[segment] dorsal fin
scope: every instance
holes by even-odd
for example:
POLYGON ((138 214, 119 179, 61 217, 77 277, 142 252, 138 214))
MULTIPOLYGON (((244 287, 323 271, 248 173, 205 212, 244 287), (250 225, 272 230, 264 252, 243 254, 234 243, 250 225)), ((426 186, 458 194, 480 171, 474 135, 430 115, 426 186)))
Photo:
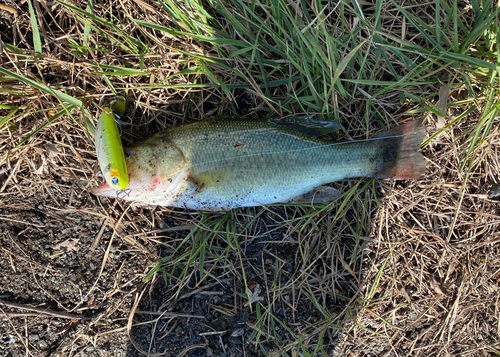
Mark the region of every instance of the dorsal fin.
POLYGON ((319 120, 316 114, 311 115, 294 115, 281 118, 277 118, 269 119, 270 122, 311 134, 318 137, 323 136, 339 131, 343 127, 336 122, 332 120, 319 120))

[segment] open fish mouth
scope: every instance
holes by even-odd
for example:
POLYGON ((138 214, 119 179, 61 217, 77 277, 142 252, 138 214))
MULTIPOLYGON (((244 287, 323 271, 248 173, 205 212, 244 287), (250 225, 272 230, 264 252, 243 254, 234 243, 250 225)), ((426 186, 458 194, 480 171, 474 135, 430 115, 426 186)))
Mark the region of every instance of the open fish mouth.
POLYGON ((117 190, 110 185, 106 182, 105 183, 98 187, 92 188, 91 192, 95 195, 107 197, 116 197, 117 195, 117 190))

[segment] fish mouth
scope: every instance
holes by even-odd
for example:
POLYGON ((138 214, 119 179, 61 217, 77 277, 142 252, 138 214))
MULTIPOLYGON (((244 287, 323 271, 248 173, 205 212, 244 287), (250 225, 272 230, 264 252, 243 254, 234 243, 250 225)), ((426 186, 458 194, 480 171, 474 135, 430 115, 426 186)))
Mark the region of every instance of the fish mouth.
POLYGON ((94 195, 108 197, 112 197, 116 196, 116 189, 111 186, 106 182, 105 183, 98 187, 92 188, 91 191, 94 195))

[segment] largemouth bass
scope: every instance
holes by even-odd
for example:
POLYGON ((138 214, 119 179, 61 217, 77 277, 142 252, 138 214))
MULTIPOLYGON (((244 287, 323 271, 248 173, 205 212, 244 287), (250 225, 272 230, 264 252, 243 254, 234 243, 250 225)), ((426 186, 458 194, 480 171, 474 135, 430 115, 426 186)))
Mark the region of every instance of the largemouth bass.
MULTIPOLYGON (((169 128, 140 141, 125 149, 126 162, 129 176, 128 190, 119 195, 122 199, 135 201, 146 204, 176 207, 199 210, 226 210, 234 208, 290 202, 322 185, 347 178, 363 177, 405 179, 415 179, 425 172, 425 158, 417 152, 425 134, 421 120, 409 122, 370 139, 335 143, 298 130, 267 120, 221 119, 198 122, 169 128)), ((118 191, 106 183, 92 190, 95 195, 117 197, 118 191)))

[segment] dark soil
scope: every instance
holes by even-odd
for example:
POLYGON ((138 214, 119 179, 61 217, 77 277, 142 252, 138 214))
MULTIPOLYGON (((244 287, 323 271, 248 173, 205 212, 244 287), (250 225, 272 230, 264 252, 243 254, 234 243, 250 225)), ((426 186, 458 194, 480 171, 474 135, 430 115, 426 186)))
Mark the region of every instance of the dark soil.
MULTIPOLYGON (((30 183, 31 191, 25 190, 27 196, 21 203, 18 195, 3 194, 0 209, 0 300, 0 333, 0 356, 144 356, 136 347, 150 354, 160 353, 167 356, 263 356, 283 350, 283 355, 292 355, 286 351, 296 348, 296 335, 308 333, 323 317, 308 297, 300 296, 300 288, 290 289, 301 268, 296 233, 287 236, 287 225, 274 230, 267 228, 280 219, 283 209, 267 212, 255 221, 253 238, 246 239, 239 245, 249 289, 254 292, 257 285, 262 289, 260 306, 246 304, 245 285, 237 251, 228 255, 224 264, 214 265, 210 275, 200 283, 200 274, 195 265, 190 269, 187 283, 181 289, 175 282, 181 270, 157 274, 145 284, 142 279, 161 258, 172 254, 172 250, 193 228, 185 222, 196 222, 196 213, 172 212, 165 209, 132 208, 122 207, 120 201, 104 199, 101 204, 86 189, 73 182, 63 182, 47 187, 30 183), (141 300, 134 314, 131 336, 137 347, 131 345, 127 331, 127 325, 134 303, 140 295, 141 300), (259 318, 266 313, 276 317, 273 323, 258 328, 259 318), (282 286, 281 298, 273 298, 273 283, 282 286), (148 233, 166 231, 167 235, 156 234, 152 238, 148 233), (279 275, 275 270, 280 260, 279 275), (58 313, 68 314, 63 319, 58 313)), ((323 344, 324 351, 333 351, 338 335, 336 330, 328 329, 323 344)), ((331 297, 327 309, 340 310, 331 297)), ((226 241, 220 240, 214 246, 224 247, 226 241)), ((303 346, 311 353, 315 348, 303 346)), ((311 347, 318 341, 310 340, 311 347)))

